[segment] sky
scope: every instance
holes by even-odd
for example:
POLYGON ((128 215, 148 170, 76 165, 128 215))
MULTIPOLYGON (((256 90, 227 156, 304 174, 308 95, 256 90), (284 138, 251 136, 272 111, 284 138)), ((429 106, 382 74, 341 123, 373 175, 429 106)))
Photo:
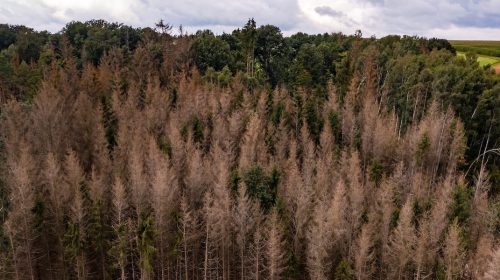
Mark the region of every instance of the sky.
POLYGON ((210 29, 217 33, 228 32, 243 25, 250 18, 254 18, 258 25, 269 24, 278 26, 286 36, 299 31, 309 33, 340 32, 351 34, 360 29, 365 37, 373 36, 380 37, 390 34, 413 35, 451 39, 475 39, 500 40, 500 0, 266 0, 214 0, 210 1, 194 0, 0 0, 0 23, 21 24, 31 27, 37 30, 60 31, 67 22, 75 20, 82 21, 93 19, 104 19, 108 21, 124 23, 136 27, 151 27, 161 19, 175 26, 183 25, 184 29, 191 33, 201 29, 210 29))

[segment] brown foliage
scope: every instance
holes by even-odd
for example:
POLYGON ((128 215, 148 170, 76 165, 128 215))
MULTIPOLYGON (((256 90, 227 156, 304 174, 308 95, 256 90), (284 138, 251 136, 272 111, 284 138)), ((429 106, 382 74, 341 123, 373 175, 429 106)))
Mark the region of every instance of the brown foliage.
MULTIPOLYGON (((52 278, 57 279, 89 278, 138 279, 142 277, 165 279, 333 279, 337 265, 350 262, 356 279, 422 279, 436 277, 442 267, 448 278, 497 279, 498 249, 494 254, 492 248, 497 242, 494 197, 490 197, 488 174, 482 168, 473 185, 474 195, 461 201, 455 192, 457 184, 464 180, 459 171, 465 150, 464 129, 451 110, 442 110, 435 101, 427 110, 413 116, 413 120, 405 132, 393 111, 386 109, 378 80, 377 57, 368 50, 363 72, 356 71, 346 97, 339 98, 335 85, 330 84, 324 99, 317 98, 321 130, 314 135, 304 117, 304 101, 316 98, 316 93, 303 89, 292 92, 279 88, 270 93, 263 90, 248 89, 243 76, 237 76, 224 88, 208 83, 185 63, 186 48, 190 41, 186 36, 174 41, 164 38, 161 45, 147 41, 130 54, 118 49, 109 50, 98 66, 84 65, 80 70, 66 45, 62 50, 65 64, 48 66, 40 90, 30 104, 11 101, 2 106, 0 174, 5 183, 8 205, 2 229, 8 245, 0 253, 0 275, 16 279, 52 278), (452 213, 470 209, 466 220, 450 224, 452 213), (250 165, 276 171, 257 175, 244 173, 250 165), (74 235, 71 226, 75 224, 80 242, 76 253, 70 251, 74 235), (153 271, 145 271, 142 262, 148 257, 153 271), (337 114, 338 123, 330 123, 330 112, 337 114), (156 50, 163 55, 161 59, 151 54, 156 50)), ((417 95, 415 110, 424 105, 417 95)))

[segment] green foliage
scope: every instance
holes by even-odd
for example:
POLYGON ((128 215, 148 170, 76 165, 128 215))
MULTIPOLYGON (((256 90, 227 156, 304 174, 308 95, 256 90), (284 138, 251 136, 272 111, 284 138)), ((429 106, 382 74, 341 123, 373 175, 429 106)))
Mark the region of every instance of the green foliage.
POLYGON ((178 97, 178 95, 177 88, 172 88, 169 93, 170 106, 173 108, 175 108, 177 103, 178 97))
POLYGON ((494 197, 500 194, 500 167, 497 165, 493 165, 491 168, 490 175, 490 179, 491 185, 489 193, 491 197, 494 197))
POLYGON ((473 194, 473 190, 465 185, 460 184, 456 186, 453 192, 453 201, 450 207, 449 214, 449 220, 452 221, 456 218, 460 225, 464 226, 468 224, 471 214, 472 209, 471 208, 471 201, 473 194))
POLYGON ((143 213, 139 222, 137 236, 138 234, 138 248, 140 255, 140 268, 148 272, 152 271, 153 257, 156 251, 155 244, 155 234, 152 215, 147 215, 143 213))
POLYGON ((226 64, 221 71, 217 71, 212 67, 211 66, 207 68, 203 77, 204 80, 211 83, 216 84, 222 87, 226 87, 230 85, 233 79, 232 74, 228 66, 226 64))
POLYGON ((391 215, 390 228, 391 229, 397 228, 395 227, 397 226, 399 219, 400 214, 400 210, 399 208, 395 208, 391 215))
POLYGON ((256 40, 257 33, 255 20, 252 18, 247 21, 247 22, 242 29, 240 33, 240 37, 242 44, 243 57, 246 61, 247 70, 246 68, 246 73, 252 75, 251 71, 252 65, 254 62, 254 56, 256 40))
POLYGON ((323 129, 324 121, 320 114, 319 106, 318 102, 311 98, 305 102, 304 107, 304 114, 307 125, 311 136, 313 140, 317 143, 319 143, 319 140, 322 129, 323 129))
POLYGON ((35 94, 38 88, 42 74, 36 64, 27 64, 24 60, 20 61, 17 52, 17 48, 14 44, 7 49, 0 51, 0 90, 10 94, 17 99, 29 102, 35 94))
POLYGON ((374 182, 377 186, 379 185, 383 175, 384 171, 384 166, 377 160, 372 160, 369 166, 369 177, 370 181, 374 182))
POLYGON ((472 52, 485 55, 491 56, 500 57, 500 43, 496 41, 449 41, 457 51, 466 52, 472 52))
POLYGON ((492 206, 493 211, 492 212, 494 213, 493 220, 493 228, 496 232, 500 232, 500 201, 496 201, 492 206))
POLYGON ((230 99, 229 112, 232 112, 242 107, 244 101, 244 97, 242 89, 232 96, 232 97, 231 101, 230 99))
POLYGON ((18 33, 16 40, 16 44, 19 60, 29 63, 38 61, 43 45, 47 42, 48 36, 48 32, 43 32, 39 33, 32 30, 29 30, 25 32, 18 33))
POLYGON ((417 164, 422 164, 423 159, 430 146, 430 139, 427 133, 424 133, 424 134, 421 139, 417 146, 416 154, 417 164))
POLYGON ((324 65, 324 54, 319 50, 317 46, 310 44, 304 44, 299 50, 293 65, 291 67, 290 71, 291 75, 289 79, 291 83, 297 86, 304 86, 311 87, 325 85, 328 78, 324 65))
POLYGON ((204 137, 203 130, 203 125, 201 121, 198 117, 194 117, 191 122, 192 128, 192 134, 193 140, 194 142, 199 144, 203 142, 204 137))
POLYGON ((72 259, 79 257, 85 249, 85 240, 83 234, 80 230, 81 226, 79 223, 70 221, 67 227, 64 237, 65 250, 68 255, 72 259))
POLYGON ((112 109, 111 99, 111 95, 103 95, 100 100, 101 102, 101 108, 103 108, 103 116, 107 143, 107 147, 109 151, 113 151, 115 146, 117 145, 117 140, 116 135, 118 127, 118 121, 112 109))
POLYGON ((128 239, 128 231, 127 233, 128 226, 125 222, 114 226, 114 233, 115 235, 112 242, 110 247, 107 253, 112 259, 112 264, 113 268, 117 269, 121 264, 126 262, 127 254, 127 249, 129 240, 128 239))
POLYGON ((419 198, 415 198, 413 205, 413 217, 412 221, 418 228, 419 222, 426 212, 427 213, 432 207, 432 202, 426 199, 419 198))
POLYGON ((344 259, 342 259, 342 260, 337 266, 335 270, 335 275, 334 279, 339 280, 351 280, 355 279, 354 274, 354 272, 348 260, 344 259))
POLYGON ((172 158, 172 147, 170 142, 168 141, 160 141, 158 145, 159 145, 159 149, 170 159, 172 158))
POLYGON ((237 170, 232 170, 230 174, 230 187, 232 191, 232 192, 235 196, 238 192, 238 187, 241 180, 241 178, 239 175, 237 170))
POLYGON ((194 41, 191 47, 191 54, 193 61, 200 71, 203 73, 210 67, 216 71, 220 71, 231 63, 230 49, 229 44, 220 38, 213 35, 211 32, 206 31, 201 33, 200 33, 194 41))
POLYGON ((343 104, 343 102, 344 98, 347 93, 349 86, 349 82, 351 79, 350 62, 349 57, 342 57, 338 63, 337 61, 335 68, 336 70, 334 79, 340 103, 343 104))
POLYGON ((260 202, 260 205, 263 210, 267 212, 274 206, 276 201, 277 189, 280 176, 279 171, 274 167, 270 173, 271 174, 266 174, 262 167, 258 165, 254 165, 249 167, 243 171, 242 179, 246 186, 249 197, 253 198, 260 202))
POLYGON ((284 112, 285 106, 283 102, 279 102, 273 106, 270 118, 270 121, 276 126, 278 126, 282 118, 282 116, 284 112))
POLYGON ((112 239, 111 232, 111 228, 107 225, 106 214, 104 211, 104 206, 102 201, 98 200, 93 203, 91 210, 88 228, 88 247, 87 251, 92 252, 95 258, 102 264, 100 268, 100 275, 104 278, 108 273, 108 266, 106 265, 107 261, 107 255, 110 249, 111 242, 109 241, 112 239))
POLYGON ((446 279, 446 275, 445 266, 444 268, 443 264, 438 264, 436 273, 435 278, 437 280, 444 280, 446 279))
POLYGON ((218 74, 217 79, 220 86, 225 87, 229 86, 231 84, 232 78, 232 74, 228 66, 227 65, 223 67, 223 68, 218 74))
POLYGON ((334 111, 332 111, 328 114, 328 118, 332 133, 336 144, 338 145, 342 144, 342 135, 341 122, 338 113, 334 111))
POLYGON ((35 203, 33 208, 31 210, 32 213, 34 218, 33 221, 33 225, 36 231, 39 232, 42 230, 46 218, 45 215, 45 210, 46 212, 44 201, 42 197, 38 196, 35 199, 35 203))
POLYGON ((286 73, 286 66, 288 62, 287 55, 288 50, 281 32, 278 27, 270 25, 266 25, 259 27, 256 31, 256 41, 255 56, 259 61, 268 78, 269 82, 273 87, 284 81, 286 73))
POLYGON ((91 20, 83 23, 76 21, 70 22, 63 28, 62 32, 68 39, 75 52, 76 56, 81 59, 81 63, 90 62, 97 65, 104 54, 114 47, 118 48, 122 48, 126 50, 132 50, 137 47, 142 37, 141 30, 130 27, 122 24, 114 23, 110 23, 103 20, 91 20))
POLYGON ((0 51, 7 48, 12 44, 15 43, 17 35, 16 28, 17 27, 6 24, 0 24, 0 51))

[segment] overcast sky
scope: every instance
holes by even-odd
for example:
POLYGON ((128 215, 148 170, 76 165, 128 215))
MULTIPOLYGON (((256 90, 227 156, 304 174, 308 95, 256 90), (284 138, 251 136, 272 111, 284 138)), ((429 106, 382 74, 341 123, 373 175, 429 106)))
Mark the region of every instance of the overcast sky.
POLYGON ((214 0, 210 1, 194 0, 0 0, 0 23, 21 24, 40 30, 59 31, 68 22, 74 20, 85 21, 91 19, 104 19, 109 21, 125 23, 137 27, 153 27, 155 22, 162 19, 176 26, 181 24, 190 32, 208 28, 217 32, 230 31, 243 25, 249 17, 254 17, 258 25, 271 24, 278 26, 286 35, 301 31, 309 33, 340 32, 351 34, 357 29, 361 29, 365 37, 373 35, 379 37, 389 34, 403 34, 454 39, 479 39, 500 40, 500 0, 266 0, 214 0))

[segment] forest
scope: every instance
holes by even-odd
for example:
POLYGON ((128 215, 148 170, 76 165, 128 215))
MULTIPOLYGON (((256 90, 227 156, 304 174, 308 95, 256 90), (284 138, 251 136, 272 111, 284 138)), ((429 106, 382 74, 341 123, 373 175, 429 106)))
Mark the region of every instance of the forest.
POLYGON ((152 28, 140 28, 98 20, 69 22, 59 33, 41 32, 25 26, 0 24, 0 279, 133 279, 219 280, 234 279, 336 279, 340 280, 389 279, 465 279, 500 280, 500 79, 490 67, 480 65, 473 51, 459 57, 448 40, 410 36, 364 37, 360 30, 351 35, 337 33, 311 35, 300 32, 286 37, 276 25, 258 25, 251 19, 231 33, 216 34, 207 29, 190 34, 161 20, 152 28))

